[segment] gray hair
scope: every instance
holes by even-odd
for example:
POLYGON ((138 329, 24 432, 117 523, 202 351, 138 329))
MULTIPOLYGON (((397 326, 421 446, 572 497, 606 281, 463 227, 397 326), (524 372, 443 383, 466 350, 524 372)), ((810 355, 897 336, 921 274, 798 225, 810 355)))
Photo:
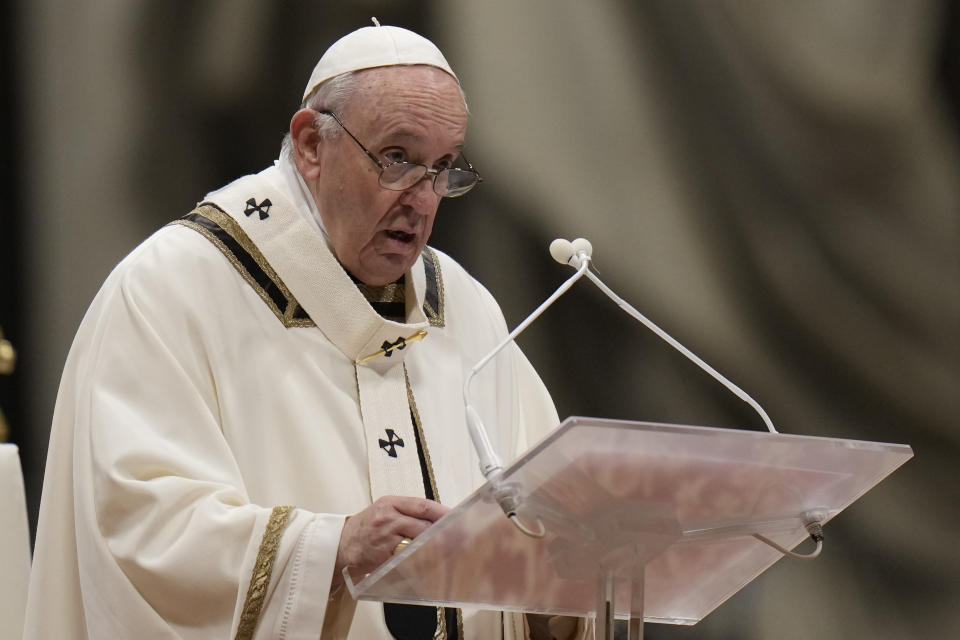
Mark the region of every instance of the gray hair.
MULTIPOLYGON (((334 77, 317 86, 302 102, 301 107, 317 111, 314 125, 322 138, 330 138, 340 134, 341 130, 333 118, 318 111, 330 111, 340 115, 356 91, 358 71, 349 71, 334 77)), ((281 154, 292 154, 293 148, 291 135, 288 131, 282 142, 281 154)))
MULTIPOLYGON (((339 115, 343 113, 346 106, 354 96, 358 87, 359 74, 371 69, 365 69, 357 71, 348 71, 323 82, 311 91, 302 102, 301 107, 311 109, 317 112, 314 124, 321 138, 332 138, 342 133, 342 129, 333 118, 318 112, 323 111, 330 111, 339 115)), ((293 148, 291 135, 288 131, 282 142, 281 154, 292 154, 293 148)), ((469 111, 464 91, 458 82, 458 88, 464 103, 464 108, 469 116, 469 111)))

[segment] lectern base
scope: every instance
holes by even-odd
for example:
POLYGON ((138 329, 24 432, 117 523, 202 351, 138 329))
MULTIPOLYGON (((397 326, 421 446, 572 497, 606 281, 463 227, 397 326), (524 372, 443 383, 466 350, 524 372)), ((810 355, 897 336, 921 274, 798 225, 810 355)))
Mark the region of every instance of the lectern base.
MULTIPOLYGON (((618 605, 622 613, 624 608, 622 603, 615 601, 616 593, 615 575, 611 570, 600 574, 597 580, 597 615, 594 627, 594 639, 599 640, 613 640, 613 635, 615 616, 618 605)), ((633 576, 630 581, 629 610, 630 617, 627 629, 627 640, 643 640, 643 577, 644 569, 642 566, 633 572, 633 576)))
MULTIPOLYGON (((615 614, 618 605, 615 599, 615 575, 611 570, 600 574, 598 581, 598 597, 594 636, 596 640, 614 640, 615 614)), ((629 611, 628 640, 642 640, 643 636, 644 568, 641 566, 633 572, 633 577, 630 583, 629 596, 629 611)))

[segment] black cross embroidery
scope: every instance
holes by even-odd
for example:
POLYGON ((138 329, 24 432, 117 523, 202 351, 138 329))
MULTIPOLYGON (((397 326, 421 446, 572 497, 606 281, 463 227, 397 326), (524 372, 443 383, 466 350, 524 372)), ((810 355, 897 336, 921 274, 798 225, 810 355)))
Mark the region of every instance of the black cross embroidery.
POLYGON ((393 429, 387 428, 386 433, 389 440, 379 439, 379 444, 380 448, 384 449, 388 456, 395 458, 399 457, 396 450, 397 446, 401 447, 405 446, 403 440, 398 436, 396 434, 393 429))
POLYGON ((260 220, 264 220, 269 216, 268 212, 273 203, 268 199, 270 198, 265 199, 258 205, 256 202, 255 198, 251 198, 246 201, 246 205, 244 212, 248 217, 254 213, 258 213, 260 220))
POLYGON ((405 338, 401 336, 396 341, 392 343, 385 340, 381 346, 381 351, 383 349, 385 357, 391 357, 394 349, 401 350, 405 348, 406 344, 405 338))

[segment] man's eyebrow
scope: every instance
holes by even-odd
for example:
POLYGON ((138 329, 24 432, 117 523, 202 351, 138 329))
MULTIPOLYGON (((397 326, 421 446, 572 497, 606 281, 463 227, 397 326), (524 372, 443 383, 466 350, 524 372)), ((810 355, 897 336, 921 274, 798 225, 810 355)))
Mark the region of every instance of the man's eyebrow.
MULTIPOLYGON (((405 129, 401 129, 392 132, 384 138, 387 140, 408 140, 416 142, 423 140, 423 136, 415 132, 405 129)), ((459 142, 453 146, 458 150, 462 150, 464 147, 464 142, 459 142)))
POLYGON ((417 141, 422 140, 423 136, 419 135, 419 134, 409 130, 403 129, 391 132, 386 138, 392 138, 407 139, 417 141))

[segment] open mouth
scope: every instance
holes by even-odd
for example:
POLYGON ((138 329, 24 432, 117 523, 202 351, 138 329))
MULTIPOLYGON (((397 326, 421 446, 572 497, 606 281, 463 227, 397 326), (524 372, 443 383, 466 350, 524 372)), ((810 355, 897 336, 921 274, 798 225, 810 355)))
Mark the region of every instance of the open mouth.
POLYGON ((405 243, 409 243, 413 241, 415 237, 413 234, 408 233, 398 230, 389 230, 385 232, 391 238, 405 243))

